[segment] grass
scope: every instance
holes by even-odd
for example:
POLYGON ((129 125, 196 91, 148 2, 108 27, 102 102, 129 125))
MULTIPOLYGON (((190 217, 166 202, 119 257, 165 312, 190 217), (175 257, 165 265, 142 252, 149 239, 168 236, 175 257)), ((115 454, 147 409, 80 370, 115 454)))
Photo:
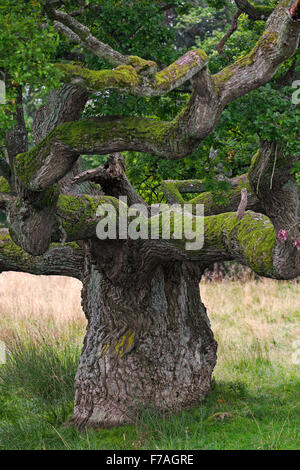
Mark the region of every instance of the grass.
POLYGON ((10 358, 6 365, 0 366, 0 449, 262 449, 300 449, 300 384, 299 365, 292 363, 293 341, 300 339, 300 284, 266 280, 242 282, 233 281, 201 284, 201 294, 206 305, 218 343, 218 364, 215 370, 212 391, 204 402, 190 410, 163 417, 152 411, 142 411, 135 425, 108 430, 82 432, 61 426, 73 412, 73 384, 86 324, 80 305, 80 283, 73 279, 50 277, 36 277, 24 274, 4 273, 0 277, 0 339, 6 343, 10 358))

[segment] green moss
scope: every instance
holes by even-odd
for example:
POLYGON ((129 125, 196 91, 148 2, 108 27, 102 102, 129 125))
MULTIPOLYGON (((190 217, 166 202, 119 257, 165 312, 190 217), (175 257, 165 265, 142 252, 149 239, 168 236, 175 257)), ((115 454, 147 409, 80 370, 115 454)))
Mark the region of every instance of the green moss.
MULTIPOLYGON (((114 349, 115 355, 120 357, 121 358, 123 357, 125 353, 129 350, 132 345, 134 340, 135 334, 132 330, 129 330, 121 339, 121 340, 115 343, 114 349)), ((102 350, 103 352, 103 347, 102 350)))
POLYGON ((227 81, 232 77, 233 73, 233 68, 229 66, 228 66, 218 73, 212 76, 212 81, 214 86, 215 92, 219 93, 220 88, 222 88, 227 81))
POLYGON ((155 81, 157 87, 167 91, 171 86, 171 84, 183 77, 186 76, 187 72, 192 69, 198 65, 205 65, 208 61, 208 57, 204 51, 196 49, 198 50, 189 51, 189 52, 168 67, 159 72, 155 76, 155 81))
POLYGON ((58 185, 55 184, 40 193, 39 192, 38 198, 34 201, 33 205, 34 207, 42 209, 42 208, 49 207, 55 205, 58 199, 59 195, 59 190, 58 185))
POLYGON ((14 169, 17 177, 24 186, 29 187, 32 178, 36 172, 41 166, 43 162, 43 155, 46 159, 50 151, 53 137, 56 135, 56 129, 55 129, 47 135, 39 144, 32 149, 25 153, 18 154, 15 158, 14 165, 14 169))
POLYGON ((224 244, 223 237, 223 230, 224 224, 227 219, 231 217, 235 217, 235 213, 225 213, 217 215, 210 216, 206 216, 204 220, 204 232, 205 246, 214 246, 222 249, 226 252, 226 248, 224 244))
POLYGON ((183 204, 185 202, 180 193, 176 184, 172 181, 167 181, 167 180, 162 183, 162 189, 166 196, 166 198, 169 202, 169 200, 176 201, 183 204))
POLYGON ((18 197, 16 197, 13 203, 13 206, 18 210, 23 206, 23 202, 22 198, 18 197))
POLYGON ((243 68, 248 65, 253 65, 258 49, 262 49, 268 52, 274 45, 278 41, 279 37, 279 33, 274 33, 266 30, 262 36, 249 53, 242 57, 232 64, 225 68, 221 71, 213 76, 212 78, 216 92, 218 92, 224 85, 233 75, 235 71, 239 68, 243 68))
POLYGON ((259 41, 257 47, 261 47, 265 50, 267 51, 273 47, 277 43, 279 39, 279 33, 277 32, 272 32, 268 30, 266 30, 259 41))
POLYGON ((6 179, 2 176, 0 176, 0 193, 6 194, 10 194, 11 193, 11 189, 10 185, 6 179))
POLYGON ((259 161, 260 157, 260 149, 258 149, 256 153, 253 156, 251 160, 251 162, 248 173, 249 175, 252 172, 257 165, 259 161))
POLYGON ((15 157, 15 163, 14 161, 15 171, 17 176, 20 181, 26 186, 28 185, 36 169, 36 160, 38 153, 42 146, 38 146, 31 150, 25 153, 19 154, 15 157))
MULTIPOLYGON (((276 243, 276 237, 274 228, 270 220, 264 216, 248 212, 239 223, 238 230, 236 237, 237 241, 244 251, 247 264, 258 274, 272 273, 274 271, 273 264, 274 251, 276 243)), ((237 229, 236 226, 231 233, 231 237, 237 229)))
POLYGON ((145 142, 164 142, 169 128, 169 123, 165 123, 157 120, 144 118, 130 117, 111 117, 107 118, 96 118, 78 121, 73 123, 67 123, 63 124, 57 128, 57 137, 66 144, 76 149, 83 149, 94 148, 95 146, 110 142, 115 138, 123 138, 130 141, 131 136, 145 142))
POLYGON ((139 82, 140 80, 138 76, 138 75, 133 67, 129 65, 121 65, 114 69, 115 77, 116 80, 120 86, 128 87, 131 89, 135 87, 139 82))
POLYGON ((29 269, 33 264, 33 257, 27 253, 20 247, 13 242, 9 234, 0 232, 0 256, 7 258, 9 262, 13 264, 26 265, 29 269))
POLYGON ((150 73, 156 69, 157 69, 157 65, 155 61, 145 60, 137 56, 129 56, 128 61, 128 65, 132 66, 137 72, 142 74, 150 72, 150 73))
POLYGON ((276 237, 274 228, 270 220, 265 216, 248 211, 240 221, 236 218, 236 213, 231 213, 221 214, 214 216, 205 217, 205 246, 216 246, 225 251, 232 246, 235 251, 238 246, 244 260, 257 274, 272 274, 274 270, 273 265, 273 259, 276 242, 276 237))
POLYGON ((205 208, 205 211, 209 212, 212 208, 216 206, 216 203, 211 192, 204 192, 188 201, 191 204, 204 204, 205 208))
POLYGON ((97 217, 96 215, 97 209, 101 204, 113 204, 116 210, 118 210, 118 200, 112 197, 106 196, 93 197, 86 195, 68 196, 70 195, 60 195, 57 204, 57 214, 61 220, 62 227, 67 234, 70 240, 74 240, 79 239, 82 232, 88 230, 89 227, 94 228, 97 217))
POLYGON ((131 90, 139 83, 139 78, 137 72, 133 66, 129 65, 121 65, 112 70, 104 70, 94 71, 73 63, 74 64, 55 64, 57 68, 64 72, 69 79, 70 80, 75 77, 79 77, 83 80, 86 87, 92 91, 96 91, 108 89, 131 90))

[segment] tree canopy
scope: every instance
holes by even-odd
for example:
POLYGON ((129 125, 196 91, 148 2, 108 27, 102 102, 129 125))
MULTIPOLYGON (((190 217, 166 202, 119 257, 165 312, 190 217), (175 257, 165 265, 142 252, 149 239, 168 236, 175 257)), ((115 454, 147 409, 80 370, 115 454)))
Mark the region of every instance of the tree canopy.
MULTIPOLYGON (((132 54, 157 62, 160 68, 173 62, 190 48, 201 48, 209 57, 209 66, 211 73, 217 73, 229 64, 250 52, 263 32, 265 25, 265 18, 248 16, 248 9, 238 17, 237 28, 225 43, 222 51, 218 52, 218 47, 225 33, 231 30, 231 25, 237 10, 241 5, 229 0, 220 2, 199 0, 191 2, 146 2, 141 1, 113 2, 89 2, 89 8, 84 8, 80 2, 64 2, 65 11, 77 11, 75 18, 91 28, 93 34, 123 54, 132 54)), ((213 190, 215 199, 222 201, 226 196, 227 183, 216 178, 220 172, 229 177, 245 173, 258 146, 259 138, 275 140, 285 139, 293 152, 299 151, 299 144, 295 136, 299 119, 299 107, 292 104, 291 96, 294 91, 290 86, 299 77, 299 56, 295 55, 282 64, 272 81, 229 104, 223 112, 215 129, 194 151, 179 161, 166 161, 146 153, 125 152, 128 174, 135 187, 150 202, 158 202, 164 198, 159 186, 164 179, 189 179, 193 177, 204 180, 207 190, 213 190), (216 150, 214 159, 209 158, 212 146, 216 150)), ((70 62, 96 70, 111 68, 110 64, 58 33, 46 17, 43 2, 33 1, 7 1, 1 2, 1 61, 0 68, 11 76, 13 82, 26 87, 26 121, 29 134, 29 146, 34 145, 30 128, 35 110, 43 103, 49 91, 58 86, 63 74, 53 64, 59 61, 70 66, 70 62)), ((121 94, 116 90, 94 93, 84 111, 84 116, 123 115, 148 116, 165 120, 173 119, 186 104, 191 89, 186 85, 160 96, 150 98, 128 94, 121 94)), ((1 129, 2 143, 7 128, 13 124, 13 115, 1 107, 1 129)), ((85 155, 89 167, 95 167, 104 160, 98 156, 85 155)), ((7 108, 12 108, 16 90, 11 85, 7 91, 7 108)), ((268 6, 258 1, 254 6, 259 10, 265 8, 270 12, 277 2, 267 2, 268 6)))

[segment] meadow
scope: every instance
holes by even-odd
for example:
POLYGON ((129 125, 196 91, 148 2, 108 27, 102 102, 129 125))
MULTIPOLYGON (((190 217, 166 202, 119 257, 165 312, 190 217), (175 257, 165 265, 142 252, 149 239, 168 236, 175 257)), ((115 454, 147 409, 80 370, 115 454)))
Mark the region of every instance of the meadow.
POLYGON ((0 366, 0 449, 230 449, 300 449, 300 367, 293 358, 293 342, 300 339, 300 283, 249 279, 245 281, 201 282, 200 289, 203 300, 207 307, 213 330, 219 344, 217 365, 214 374, 212 390, 204 402, 189 410, 167 416, 160 416, 152 410, 143 410, 135 424, 110 430, 84 431, 62 427, 71 414, 73 405, 73 384, 85 330, 86 323, 80 304, 80 282, 74 279, 30 275, 10 272, 0 274, 0 340, 6 343, 8 363, 0 366))

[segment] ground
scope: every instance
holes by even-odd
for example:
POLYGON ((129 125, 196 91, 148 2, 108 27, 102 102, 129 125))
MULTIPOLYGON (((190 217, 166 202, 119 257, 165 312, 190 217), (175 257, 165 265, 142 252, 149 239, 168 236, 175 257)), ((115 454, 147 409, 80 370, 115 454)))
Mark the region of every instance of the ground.
POLYGON ((10 273, 2 273, 0 277, 0 338, 13 350, 14 358, 5 366, 0 366, 0 449, 300 449, 300 366, 292 363, 293 341, 300 339, 300 283, 247 279, 243 281, 201 282, 201 291, 219 346, 213 389, 204 403, 190 410, 164 418, 158 417, 154 411, 142 410, 136 425, 107 430, 82 432, 61 426, 71 414, 73 405, 73 382, 85 328, 85 320, 80 307, 80 282, 73 279, 10 273))

